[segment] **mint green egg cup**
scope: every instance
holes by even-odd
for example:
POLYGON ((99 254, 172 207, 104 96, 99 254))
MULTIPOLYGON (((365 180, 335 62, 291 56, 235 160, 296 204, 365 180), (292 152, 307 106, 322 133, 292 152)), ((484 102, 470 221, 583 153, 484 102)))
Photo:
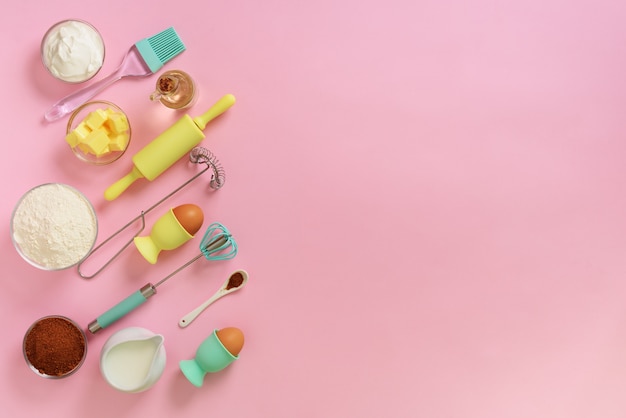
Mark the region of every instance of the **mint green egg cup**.
POLYGON ((190 360, 183 360, 179 362, 179 366, 185 377, 195 386, 200 388, 203 384, 204 378, 207 373, 214 373, 222 370, 239 358, 230 353, 222 343, 217 336, 217 329, 201 343, 196 352, 194 359, 190 360))

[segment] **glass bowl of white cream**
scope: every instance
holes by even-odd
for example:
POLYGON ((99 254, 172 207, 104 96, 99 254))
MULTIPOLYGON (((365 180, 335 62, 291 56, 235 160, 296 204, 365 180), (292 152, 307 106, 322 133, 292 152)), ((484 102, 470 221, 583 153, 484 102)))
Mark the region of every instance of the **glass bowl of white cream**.
POLYGON ((51 75, 60 80, 70 83, 79 83, 84 82, 94 77, 102 67, 105 56, 105 46, 102 36, 94 26, 87 22, 75 19, 69 19, 58 22, 48 29, 41 42, 41 58, 45 67, 51 75))
POLYGON ((14 208, 11 219, 11 237, 15 248, 25 261, 37 268, 50 271, 66 269, 75 266, 89 254, 95 243, 98 231, 98 224, 94 208, 86 196, 72 186, 60 183, 45 183, 31 189, 22 196, 14 208))

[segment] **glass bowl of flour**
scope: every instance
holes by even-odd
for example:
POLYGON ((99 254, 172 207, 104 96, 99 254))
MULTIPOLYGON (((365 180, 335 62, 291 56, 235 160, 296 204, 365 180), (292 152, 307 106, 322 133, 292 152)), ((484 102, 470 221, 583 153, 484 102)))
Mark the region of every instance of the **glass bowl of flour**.
POLYGON ((23 195, 14 208, 11 220, 11 235, 13 243, 17 251, 28 263, 42 270, 61 270, 75 266, 90 253, 97 239, 98 227, 97 220, 94 208, 87 198, 78 190, 68 185, 60 183, 46 183, 33 188, 23 195))

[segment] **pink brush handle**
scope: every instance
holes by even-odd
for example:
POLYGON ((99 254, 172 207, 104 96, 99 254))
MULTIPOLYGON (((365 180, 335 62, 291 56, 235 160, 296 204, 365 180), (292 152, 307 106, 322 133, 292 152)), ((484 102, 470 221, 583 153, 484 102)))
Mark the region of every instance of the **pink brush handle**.
POLYGON ((75 92, 63 98, 53 105, 44 115, 45 119, 49 122, 56 121, 74 110, 87 101, 92 98, 114 82, 122 78, 121 72, 121 68, 113 73, 97 82, 75 92))
POLYGON ((129 49, 120 66, 111 74, 95 83, 90 85, 67 96, 52 106, 44 115, 46 120, 50 122, 57 120, 74 110, 87 101, 92 98, 114 82, 126 76, 146 76, 152 74, 151 70, 147 65, 135 45, 129 49))

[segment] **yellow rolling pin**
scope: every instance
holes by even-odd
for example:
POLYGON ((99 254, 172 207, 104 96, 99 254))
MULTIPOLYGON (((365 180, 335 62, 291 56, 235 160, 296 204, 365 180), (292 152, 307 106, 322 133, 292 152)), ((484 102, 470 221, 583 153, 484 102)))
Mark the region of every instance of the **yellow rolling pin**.
POLYGON ((156 138, 135 154, 132 159, 133 167, 131 172, 105 190, 104 196, 106 200, 114 200, 136 180, 142 178, 152 181, 202 141, 205 137, 203 130, 210 121, 223 113, 235 103, 235 97, 231 94, 227 94, 220 99, 205 113, 192 119, 187 113, 156 138))

